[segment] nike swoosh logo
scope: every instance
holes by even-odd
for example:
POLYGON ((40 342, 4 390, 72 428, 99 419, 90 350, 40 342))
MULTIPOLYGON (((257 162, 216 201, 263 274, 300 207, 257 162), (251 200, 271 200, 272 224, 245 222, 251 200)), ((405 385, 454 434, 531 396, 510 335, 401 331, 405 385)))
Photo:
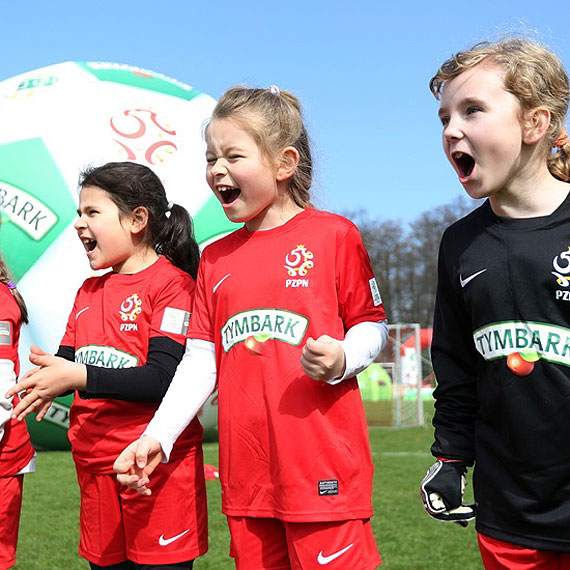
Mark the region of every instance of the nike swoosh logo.
POLYGON ((78 317, 84 312, 90 308, 89 306, 81 310, 76 313, 76 321, 78 317))
POLYGON ((463 289, 470 281, 474 279, 478 276, 487 271, 487 269, 483 269, 473 274, 465 279, 462 279, 461 274, 460 277, 460 284, 463 289))
POLYGON ((179 539, 187 533, 188 533, 190 529, 186 529, 186 530, 179 534, 173 537, 167 539, 166 540, 162 534, 159 538, 159 545, 164 546, 166 546, 175 541, 179 539))
POLYGON ((229 273, 226 275, 213 287, 212 292, 214 294, 218 288, 231 274, 232 273, 229 273))
POLYGON ((317 560, 320 565, 326 565, 339 557, 351 548, 355 544, 351 542, 351 544, 344 548, 328 556, 325 556, 322 550, 318 555, 317 560))

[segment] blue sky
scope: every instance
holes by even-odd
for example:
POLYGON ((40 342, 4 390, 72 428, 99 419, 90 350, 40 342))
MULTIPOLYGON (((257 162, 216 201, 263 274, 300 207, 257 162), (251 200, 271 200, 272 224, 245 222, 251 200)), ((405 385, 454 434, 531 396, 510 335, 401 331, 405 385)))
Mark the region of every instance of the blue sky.
POLYGON ((20 3, 0 0, 3 25, 0 80, 37 68, 69 60, 118 62, 144 67, 173 77, 217 98, 231 85, 267 86, 274 83, 297 94, 304 106, 307 124, 315 152, 316 176, 314 195, 318 206, 340 213, 364 209, 373 217, 411 222, 424 211, 450 201, 463 191, 441 151, 437 105, 426 85, 441 62, 456 51, 484 39, 496 39, 506 33, 523 32, 550 45, 570 69, 570 15, 561 2, 545 4, 523 0, 464 2, 411 0, 407 2, 361 1, 212 1, 172 0, 168 2, 119 0, 85 3, 66 0, 55 2, 32 0, 20 3))

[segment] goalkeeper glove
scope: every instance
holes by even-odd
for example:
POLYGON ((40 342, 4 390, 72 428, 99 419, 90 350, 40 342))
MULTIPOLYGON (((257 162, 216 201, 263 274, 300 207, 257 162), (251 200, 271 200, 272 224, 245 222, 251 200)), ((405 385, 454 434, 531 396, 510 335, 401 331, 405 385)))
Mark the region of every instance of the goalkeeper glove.
POLYGON ((430 467, 420 486, 420 494, 425 508, 429 515, 438 520, 448 522, 454 522, 466 528, 469 521, 474 519, 476 515, 476 505, 463 505, 463 492, 466 485, 466 479, 467 465, 461 461, 447 461, 439 459, 436 463, 430 467))

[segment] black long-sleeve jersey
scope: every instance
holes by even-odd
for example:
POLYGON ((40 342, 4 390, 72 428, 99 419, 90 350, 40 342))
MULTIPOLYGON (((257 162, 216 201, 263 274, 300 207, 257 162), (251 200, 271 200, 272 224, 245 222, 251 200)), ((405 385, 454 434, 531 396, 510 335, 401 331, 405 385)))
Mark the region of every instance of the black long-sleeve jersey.
POLYGON ((432 453, 436 456, 475 462, 474 489, 478 510, 476 527, 483 535, 533 548, 570 552, 570 197, 550 216, 526 219, 506 219, 495 216, 487 202, 446 230, 440 247, 438 285, 432 347, 432 357, 438 385, 436 389, 435 436, 432 453), (506 361, 512 353, 524 354, 527 375, 514 374, 506 361))

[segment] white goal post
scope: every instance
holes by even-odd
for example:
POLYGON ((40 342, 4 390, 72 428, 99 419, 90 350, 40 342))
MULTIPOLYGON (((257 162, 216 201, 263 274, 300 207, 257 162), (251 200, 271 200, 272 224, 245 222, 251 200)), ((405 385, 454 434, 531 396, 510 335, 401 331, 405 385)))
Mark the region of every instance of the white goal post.
POLYGON ((389 332, 389 339, 380 356, 381 363, 373 364, 358 376, 359 383, 369 425, 383 426, 400 428, 423 425, 424 421, 423 407, 424 395, 422 373, 422 352, 420 328, 419 323, 396 323, 388 326, 389 332))

